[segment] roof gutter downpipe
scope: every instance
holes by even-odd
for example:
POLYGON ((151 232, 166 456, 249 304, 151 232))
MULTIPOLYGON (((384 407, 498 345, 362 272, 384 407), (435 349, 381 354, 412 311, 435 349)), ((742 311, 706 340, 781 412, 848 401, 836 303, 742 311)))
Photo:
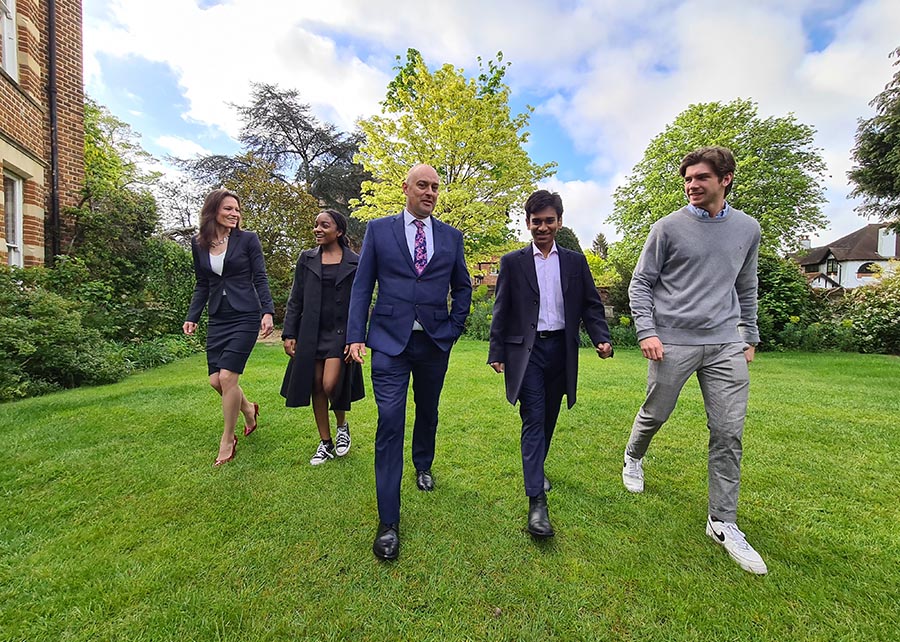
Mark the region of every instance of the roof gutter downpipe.
POLYGON ((59 186, 58 121, 57 70, 57 44, 56 21, 56 9, 54 0, 48 0, 48 30, 49 34, 48 67, 48 88, 50 131, 51 173, 50 212, 51 242, 51 256, 48 264, 53 264, 60 253, 61 233, 59 186))

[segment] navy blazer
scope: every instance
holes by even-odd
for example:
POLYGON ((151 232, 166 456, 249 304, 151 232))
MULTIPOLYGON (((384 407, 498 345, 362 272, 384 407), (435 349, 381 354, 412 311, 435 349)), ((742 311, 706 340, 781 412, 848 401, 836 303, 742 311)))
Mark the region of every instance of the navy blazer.
POLYGON ((359 263, 351 294, 347 335, 347 343, 366 343, 370 348, 394 357, 402 353, 410 338, 414 321, 418 320, 424 330, 441 350, 448 351, 463 332, 471 304, 472 286, 465 262, 462 232, 432 217, 434 253, 421 275, 417 275, 406 239, 403 212, 397 215, 379 218, 368 223, 360 254, 359 263), (366 323, 376 280, 378 284, 378 293, 366 333, 366 323), (452 299, 448 309, 448 292, 452 299))
MULTIPOLYGON (((533 245, 529 245, 502 256, 496 287, 492 317, 488 363, 503 362, 507 400, 514 405, 518 399, 524 375, 535 340, 540 302, 540 294, 534 262, 533 245)), ((566 365, 566 395, 569 409, 576 402, 580 326, 582 321, 594 345, 611 342, 605 315, 605 309, 595 286, 585 256, 557 245, 564 306, 566 365)))
POLYGON ((255 312, 274 314, 274 305, 268 284, 261 244, 255 233, 234 228, 230 234, 222 275, 217 274, 211 269, 209 251, 198 244, 197 237, 192 237, 191 243, 196 285, 186 318, 187 322, 198 322, 204 307, 208 305, 209 316, 215 316, 225 295, 233 309, 244 312, 255 312))

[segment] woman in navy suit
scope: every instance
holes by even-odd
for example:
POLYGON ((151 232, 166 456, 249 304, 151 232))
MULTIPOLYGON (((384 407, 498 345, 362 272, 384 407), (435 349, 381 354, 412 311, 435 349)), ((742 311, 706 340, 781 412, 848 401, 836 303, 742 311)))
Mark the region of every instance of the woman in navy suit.
POLYGON ((287 306, 282 336, 286 354, 291 357, 284 378, 281 391, 288 407, 309 406, 311 401, 320 439, 316 452, 309 463, 319 465, 337 456, 345 456, 352 442, 346 416, 351 402, 363 398, 364 391, 361 367, 354 360, 347 364, 346 331, 351 287, 360 257, 347 246, 347 221, 343 215, 333 210, 325 210, 316 217, 314 231, 317 247, 301 253, 297 263, 292 289, 287 306), (330 402, 336 421, 336 438, 332 441, 328 411, 330 402))
POLYGON ((243 413, 245 420, 244 435, 249 435, 258 425, 259 405, 249 402, 239 385, 239 380, 260 331, 264 337, 272 333, 274 307, 268 284, 261 244, 257 235, 240 229, 240 201, 236 193, 223 188, 212 191, 206 198, 200 214, 200 230, 191 240, 196 285, 183 330, 189 335, 194 333, 204 307, 208 306, 209 317, 206 346, 210 385, 221 395, 224 421, 224 428, 214 466, 218 466, 234 458, 237 442, 235 431, 238 414, 243 413))

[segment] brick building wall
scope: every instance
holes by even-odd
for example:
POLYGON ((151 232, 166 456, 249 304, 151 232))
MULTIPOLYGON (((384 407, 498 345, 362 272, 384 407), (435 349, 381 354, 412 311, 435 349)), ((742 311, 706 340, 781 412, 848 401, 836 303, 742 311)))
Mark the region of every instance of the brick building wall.
MULTIPOLYGON (((51 131, 49 85, 49 33, 47 0, 16 0, 15 13, 17 56, 17 75, 12 75, 0 69, 0 163, 5 176, 15 178, 21 186, 22 224, 21 254, 24 266, 43 264, 51 249, 52 231, 50 221, 52 180, 51 171, 51 131)), ((62 224, 62 241, 67 235, 65 221, 66 209, 78 204, 84 174, 83 159, 82 9, 80 0, 56 0, 58 183, 59 208, 62 224)), ((7 263, 9 259, 4 224, 0 229, 0 261, 7 263)), ((4 208, 4 199, 0 199, 0 209, 4 208)))

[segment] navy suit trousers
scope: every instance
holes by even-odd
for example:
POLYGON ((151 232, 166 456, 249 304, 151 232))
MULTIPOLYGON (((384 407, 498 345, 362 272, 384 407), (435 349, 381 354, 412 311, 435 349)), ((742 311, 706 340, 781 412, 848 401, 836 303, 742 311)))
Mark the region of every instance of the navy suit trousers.
POLYGON ((443 351, 422 331, 414 331, 404 351, 395 357, 373 350, 371 364, 372 385, 378 411, 378 418, 375 442, 375 472, 379 517, 383 523, 397 523, 400 515, 400 489, 403 467, 403 450, 407 394, 411 374, 415 406, 415 417, 412 442, 412 459, 416 470, 430 470, 434 457, 439 400, 449 360, 449 351, 443 351))
POLYGON ((550 445, 559 413, 562 399, 566 386, 566 364, 565 337, 561 334, 547 339, 536 338, 525 372, 519 396, 519 409, 522 422, 521 449, 526 496, 533 497, 543 492, 544 464, 550 445))

